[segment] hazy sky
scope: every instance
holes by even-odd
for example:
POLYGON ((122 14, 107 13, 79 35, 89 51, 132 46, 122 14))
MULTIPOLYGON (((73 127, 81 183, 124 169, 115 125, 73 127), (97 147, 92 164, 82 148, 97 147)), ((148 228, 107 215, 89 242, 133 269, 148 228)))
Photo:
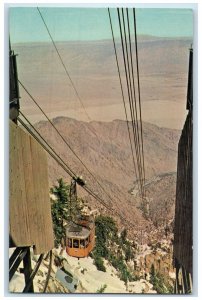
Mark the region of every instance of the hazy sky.
MULTIPOLYGON (((111 34, 107 10, 106 8, 71 8, 59 7, 61 8, 42 7, 40 9, 46 22, 55 41, 80 40, 98 40, 111 38, 111 34)), ((163 9, 157 8, 141 8, 136 9, 137 27, 138 34, 143 34, 164 37, 189 37, 193 35, 193 14, 191 9, 175 9, 167 8, 163 9)), ((9 12, 10 20, 10 37, 12 43, 25 42, 37 42, 50 41, 49 37, 42 21, 36 7, 12 7, 9 12)), ((111 9, 111 12, 113 20, 113 25, 116 37, 119 37, 118 25, 118 21, 116 9, 111 9)))

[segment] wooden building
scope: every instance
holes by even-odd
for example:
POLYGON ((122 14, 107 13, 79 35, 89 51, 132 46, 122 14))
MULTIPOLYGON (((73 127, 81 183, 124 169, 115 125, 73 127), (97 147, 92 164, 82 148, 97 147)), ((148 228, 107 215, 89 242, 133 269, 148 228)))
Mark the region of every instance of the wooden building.
POLYGON ((176 272, 176 280, 175 293, 190 293, 192 290, 193 266, 193 248, 192 250, 193 242, 193 184, 192 180, 193 168, 193 152, 192 148, 193 142, 193 112, 192 114, 193 106, 193 50, 190 48, 189 69, 187 99, 187 107, 188 113, 186 119, 179 142, 178 149, 177 183, 176 190, 175 224, 174 229, 174 257, 176 272))
POLYGON ((33 246, 35 254, 39 254, 47 252, 54 247, 53 226, 52 227, 51 208, 49 194, 47 157, 45 152, 35 139, 14 123, 15 122, 10 121, 10 142, 9 165, 10 180, 9 181, 9 214, 10 236, 11 246, 20 247, 29 246, 33 246))
POLYGON ((54 246, 54 239, 51 212, 51 205, 49 196, 48 169, 46 154, 42 147, 32 136, 17 125, 19 114, 19 96, 16 55, 10 49, 10 59, 9 70, 10 82, 9 105, 10 110, 9 137, 9 248, 15 248, 13 253, 9 258, 9 281, 12 279, 22 260, 23 262, 23 271, 25 279, 25 287, 23 292, 34 292, 33 281, 35 275, 40 265, 44 255, 49 252, 51 266, 52 254, 51 250, 54 246), (34 254, 41 254, 33 271, 32 269, 31 260, 30 247, 33 247, 34 254))

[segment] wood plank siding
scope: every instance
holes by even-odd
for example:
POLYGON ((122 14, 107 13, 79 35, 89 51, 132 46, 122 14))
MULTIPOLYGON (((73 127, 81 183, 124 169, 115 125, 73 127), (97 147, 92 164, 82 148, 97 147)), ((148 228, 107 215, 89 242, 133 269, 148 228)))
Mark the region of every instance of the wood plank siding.
POLYGON ((35 254, 45 253, 54 247, 53 229, 51 215, 51 208, 49 196, 49 191, 47 165, 47 159, 46 154, 40 145, 27 133, 11 121, 10 122, 10 142, 9 165, 9 170, 10 174, 9 181, 9 220, 10 238, 16 247, 34 245, 35 254))
POLYGON ((193 206, 192 195, 193 191, 192 184, 192 121, 191 114, 188 114, 182 133, 179 143, 178 152, 178 166, 177 177, 176 200, 175 218, 174 241, 174 256, 178 261, 188 272, 192 274, 192 247, 193 243, 192 216, 192 204, 193 206))
POLYGON ((183 266, 186 271, 192 275, 192 269, 193 251, 192 247, 193 243, 193 178, 193 109, 193 50, 190 48, 189 67, 188 85, 187 98, 187 106, 188 114, 183 128, 178 147, 178 159, 177 176, 176 199, 175 217, 174 238, 174 256, 177 261, 177 265, 183 266))

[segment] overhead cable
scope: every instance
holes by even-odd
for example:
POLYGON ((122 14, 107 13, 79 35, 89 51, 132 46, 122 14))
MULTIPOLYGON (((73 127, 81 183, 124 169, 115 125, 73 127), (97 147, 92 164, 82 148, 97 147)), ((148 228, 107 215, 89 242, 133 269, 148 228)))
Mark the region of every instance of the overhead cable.
POLYGON ((114 35, 112 24, 111 16, 109 7, 108 9, 108 13, 109 17, 110 25, 112 36, 113 43, 115 55, 117 67, 119 79, 121 90, 122 97, 124 108, 124 109, 126 120, 127 127, 129 139, 131 150, 133 162, 135 173, 136 179, 138 178, 137 174, 136 165, 135 161, 133 148, 132 146, 131 135, 129 127, 129 123, 127 113, 126 104, 124 95, 122 82, 121 77, 119 64, 118 59, 117 53, 115 40, 114 35))
MULTIPOLYGON (((68 147, 71 151, 76 157, 88 172, 96 182, 99 186, 105 193, 108 197, 109 198, 113 201, 112 197, 109 194, 100 183, 95 176, 83 162, 75 152, 66 140, 61 134, 59 131, 47 115, 34 98, 29 92, 19 79, 18 80, 18 81, 22 87, 26 92, 32 100, 37 106, 44 115, 48 121, 52 126, 61 138, 63 141, 68 147)), ((117 198, 121 201, 118 197, 117 198)))
POLYGON ((79 101, 84 111, 87 116, 89 121, 91 121, 91 119, 88 114, 81 99, 73 81, 69 73, 65 64, 57 47, 54 41, 49 29, 41 12, 39 8, 37 6, 37 9, 41 18, 46 29, 48 33, 54 47, 56 51, 61 62, 66 74, 67 75, 72 86, 79 101))
MULTIPOLYGON (((132 60, 132 50, 129 54, 128 48, 128 44, 126 30, 125 19, 124 14, 124 10, 122 7, 121 12, 122 10, 122 16, 123 28, 125 44, 126 59, 127 63, 128 71, 129 87, 130 93, 131 98, 128 99, 131 100, 132 113, 133 123, 135 135, 135 143, 137 151, 136 153, 137 155, 137 160, 139 169, 140 177, 141 179, 142 177, 142 170, 141 155, 140 151, 139 134, 138 128, 137 111, 136 100, 135 85, 131 83, 131 77, 133 78, 133 82, 134 84, 134 78, 132 60), (129 55, 131 59, 129 61, 129 55)), ((130 38, 130 26, 128 22, 128 34, 130 38)), ((142 196, 143 194, 143 187, 141 184, 142 192, 142 196)), ((131 50, 131 43, 129 49, 131 50)))
POLYGON ((122 29, 120 14, 119 10, 117 7, 118 17, 119 25, 121 40, 122 50, 124 65, 125 74, 126 78, 127 89, 129 101, 130 107, 131 117, 133 133, 135 146, 136 151, 137 163, 139 174, 140 183, 141 187, 141 194, 142 192, 141 175, 140 167, 139 162, 138 155, 138 151, 136 137, 135 129, 134 124, 134 113, 132 105, 132 101, 131 97, 130 86, 128 73, 126 60, 126 56, 124 46, 123 36, 122 29))
POLYGON ((135 8, 133 8, 133 12, 134 26, 135 38, 136 54, 136 61, 137 71, 138 87, 138 92, 139 98, 138 96, 139 101, 139 105, 140 119, 141 135, 142 152, 143 162, 144 181, 144 185, 145 183, 145 169, 144 156, 144 152, 143 135, 142 120, 141 103, 140 88, 139 71, 139 64, 138 55, 137 40, 137 36, 136 23, 136 19, 135 8))
MULTIPOLYGON (((62 159, 57 154, 53 154, 48 148, 51 148, 47 142, 42 138, 45 142, 46 143, 41 142, 41 141, 31 129, 31 128, 41 137, 39 133, 33 125, 29 122, 30 127, 25 124, 19 116, 18 115, 18 120, 21 124, 30 134, 44 149, 63 169, 64 171, 68 173, 68 175, 72 178, 74 178, 75 174, 72 170, 70 172, 69 168, 66 163, 64 163, 62 159)), ((119 217, 124 223, 130 226, 134 227, 135 225, 129 221, 128 221, 118 212, 111 206, 108 204, 106 204, 104 200, 98 195, 94 192, 86 185, 85 185, 81 187, 97 201, 102 205, 108 210, 119 217)), ((30 121, 26 118, 25 116, 26 120, 30 121)))
MULTIPOLYGON (((131 39, 130 28, 129 17, 128 8, 126 8, 127 17, 128 33, 129 42, 130 58, 132 75, 132 79, 133 93, 134 97, 133 98, 135 106, 135 117, 136 121, 135 121, 137 137, 138 149, 140 159, 141 171, 141 178, 144 177, 144 160, 143 153, 141 153, 140 138, 140 133, 138 121, 138 112, 136 95, 135 88, 134 70, 133 65, 134 65, 133 60, 133 56, 131 39)), ((144 184, 143 186, 143 191, 144 189, 144 184)), ((140 105, 139 108, 141 109, 140 105)), ((141 123, 141 120, 140 121, 141 123)))

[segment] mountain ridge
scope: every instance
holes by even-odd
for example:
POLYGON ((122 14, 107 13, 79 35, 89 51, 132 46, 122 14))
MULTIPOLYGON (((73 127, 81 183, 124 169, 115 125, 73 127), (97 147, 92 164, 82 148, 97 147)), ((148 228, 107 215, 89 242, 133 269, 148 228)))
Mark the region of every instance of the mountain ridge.
MULTIPOLYGON (((128 136, 126 121, 98 122, 89 123, 64 117, 58 117, 52 120, 54 124, 76 153, 104 188, 107 194, 103 191, 94 179, 69 150, 49 124, 45 121, 34 124, 40 133, 71 168, 76 174, 81 175, 86 180, 89 187, 104 200, 106 204, 115 209, 127 220, 131 222, 135 222, 137 226, 132 235, 138 234, 138 226, 151 226, 150 221, 146 220, 139 209, 130 203, 137 201, 129 192, 133 186, 136 179, 134 173, 134 168, 132 164, 131 151, 128 136), (96 135, 92 132, 95 131, 96 135)), ((176 172, 177 151, 177 147, 180 131, 162 128, 155 125, 144 122, 143 131, 146 176, 147 180, 161 173, 172 172, 176 172)), ((49 169, 49 178, 50 186, 54 184, 59 177, 67 178, 67 174, 62 170, 58 166, 51 158, 48 159, 49 169)), ((88 202, 92 209, 98 209, 105 214, 109 212, 99 203, 95 203, 95 200, 89 196, 79 187, 78 192, 79 197, 83 197, 88 202)), ((172 190, 172 195, 168 196, 173 199, 174 183, 173 179, 170 186, 169 184, 167 194, 172 190)), ((127 226, 116 216, 116 220, 121 227, 127 226)), ((129 125, 131 129, 131 123, 129 125)))

